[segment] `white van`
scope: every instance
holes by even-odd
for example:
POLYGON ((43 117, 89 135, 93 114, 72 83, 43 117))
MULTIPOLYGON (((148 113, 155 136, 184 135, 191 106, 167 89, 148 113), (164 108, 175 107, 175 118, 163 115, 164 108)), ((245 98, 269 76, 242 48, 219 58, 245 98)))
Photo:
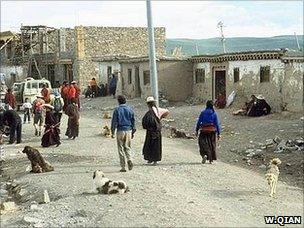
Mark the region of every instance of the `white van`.
POLYGON ((17 101, 18 106, 23 104, 22 103, 26 100, 24 99, 28 98, 28 101, 31 103, 35 100, 37 95, 41 95, 41 91, 44 83, 47 87, 48 88, 51 90, 51 99, 53 95, 52 93, 52 89, 51 84, 48 80, 44 78, 40 79, 26 78, 26 80, 22 82, 21 83, 20 89, 19 91, 21 95, 20 97, 17 101))

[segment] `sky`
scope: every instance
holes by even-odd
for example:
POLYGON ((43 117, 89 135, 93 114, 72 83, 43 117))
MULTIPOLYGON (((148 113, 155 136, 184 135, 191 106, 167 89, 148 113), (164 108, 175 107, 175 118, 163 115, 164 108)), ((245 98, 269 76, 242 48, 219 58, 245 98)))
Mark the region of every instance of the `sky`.
MULTIPOLYGON (((303 35, 303 1, 290 1, 285 1, 152 1, 152 7, 153 23, 155 27, 161 26, 166 28, 166 38, 185 38, 200 39, 218 37, 220 33, 217 27, 218 22, 222 21, 224 25, 224 35, 227 37, 268 37, 282 35, 293 35, 295 31, 299 35, 303 35)), ((21 24, 26 25, 45 25, 58 28, 63 27, 68 27, 72 28, 77 25, 90 26, 147 26, 146 9, 146 5, 145 1, 5 1, 1 0, 1 31, 11 30, 12 31, 18 31, 21 24)))

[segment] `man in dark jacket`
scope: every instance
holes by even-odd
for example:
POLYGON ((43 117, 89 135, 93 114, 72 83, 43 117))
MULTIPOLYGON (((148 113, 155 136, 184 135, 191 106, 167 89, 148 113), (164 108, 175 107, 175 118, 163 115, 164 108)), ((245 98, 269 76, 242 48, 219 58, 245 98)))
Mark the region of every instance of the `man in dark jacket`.
POLYGON ((15 135, 17 135, 17 143, 21 143, 22 122, 21 118, 16 111, 12 110, 7 110, 2 113, 1 112, 1 116, 0 120, 1 120, 0 126, 2 127, 5 125, 6 125, 10 127, 10 135, 9 144, 11 144, 15 142, 15 135))

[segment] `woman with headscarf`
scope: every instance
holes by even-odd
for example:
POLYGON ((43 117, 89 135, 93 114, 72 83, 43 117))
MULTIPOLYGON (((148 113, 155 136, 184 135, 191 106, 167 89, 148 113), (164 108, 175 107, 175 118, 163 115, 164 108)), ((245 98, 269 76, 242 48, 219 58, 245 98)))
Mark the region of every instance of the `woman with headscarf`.
POLYGON ((71 102, 67 107, 65 112, 68 117, 68 125, 65 136, 66 135, 70 139, 76 139, 74 138, 78 137, 79 131, 79 111, 77 103, 77 101, 74 97, 73 99, 72 97, 71 102))
POLYGON ((59 125, 56 120, 54 116, 53 111, 54 107, 52 105, 48 104, 45 104, 43 105, 46 111, 45 122, 45 128, 44 133, 41 140, 42 141, 41 145, 44 147, 48 147, 53 145, 57 145, 57 147, 61 144, 60 139, 60 132, 59 125))
POLYGON ((203 165, 208 159, 210 164, 215 160, 217 160, 216 153, 216 134, 218 139, 220 138, 220 123, 217 114, 214 109, 213 106, 213 102, 209 99, 206 104, 206 109, 202 111, 197 122, 196 128, 196 132, 197 136, 199 134, 198 142, 199 146, 200 154, 202 157, 202 161, 203 165))
POLYGON ((146 128, 146 135, 143 150, 144 159, 148 161, 149 165, 151 163, 153 163, 153 165, 156 165, 158 161, 161 161, 162 157, 162 149, 161 128, 161 124, 160 120, 165 117, 169 114, 169 111, 166 109, 159 108, 156 106, 156 102, 153 97, 148 97, 146 101, 149 109, 148 111, 145 115, 142 120, 142 125, 145 130, 146 128))

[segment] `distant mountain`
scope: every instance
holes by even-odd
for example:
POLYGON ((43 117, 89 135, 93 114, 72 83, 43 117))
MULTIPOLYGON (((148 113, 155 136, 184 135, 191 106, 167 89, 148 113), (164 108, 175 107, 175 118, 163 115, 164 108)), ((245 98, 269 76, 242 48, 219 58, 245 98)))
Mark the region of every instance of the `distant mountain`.
MULTIPOLYGON (((298 49, 296 41, 295 36, 291 35, 286 35, 282 36, 279 36, 263 38, 247 37, 226 38, 226 52, 236 52, 258 50, 271 50, 283 48, 294 49, 298 49)), ((182 53, 188 56, 197 55, 196 46, 197 44, 198 54, 217 54, 222 53, 222 46, 220 38, 211 38, 209 39, 166 39, 166 50, 168 55, 171 54, 175 47, 182 47, 182 53)), ((304 37, 303 35, 299 35, 298 38, 299 43, 303 50, 304 45, 303 41, 304 37)))

